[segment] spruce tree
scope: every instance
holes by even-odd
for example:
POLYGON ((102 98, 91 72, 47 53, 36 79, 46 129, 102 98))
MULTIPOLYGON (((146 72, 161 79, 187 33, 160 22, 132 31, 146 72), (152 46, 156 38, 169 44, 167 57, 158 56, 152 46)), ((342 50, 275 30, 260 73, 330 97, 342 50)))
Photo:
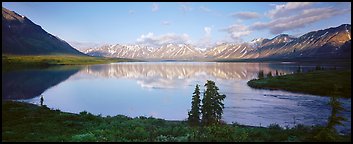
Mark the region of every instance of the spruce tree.
POLYGON ((199 125, 200 119, 200 113, 201 115, 200 109, 200 105, 201 107, 200 102, 201 102, 200 97, 200 89, 198 84, 197 84, 194 92, 192 98, 192 104, 191 111, 188 112, 188 120, 189 124, 193 126, 198 125, 199 125))
POLYGON ((202 119, 201 121, 203 125, 207 125, 213 122, 214 121, 212 121, 215 116, 213 114, 213 109, 212 104, 214 92, 212 85, 211 81, 207 81, 206 85, 205 83, 206 88, 206 92, 205 90, 204 95, 202 101, 202 106, 201 110, 202 114, 202 119))
POLYGON ((267 74, 267 78, 273 77, 272 76, 272 72, 271 71, 267 74))
POLYGON ((339 116, 338 114, 343 111, 345 110, 341 103, 338 99, 338 93, 340 88, 336 85, 333 85, 332 89, 332 98, 331 96, 329 104, 331 107, 331 115, 328 120, 327 128, 328 128, 335 131, 335 130, 334 126, 339 125, 343 125, 343 121, 344 121, 348 120, 342 116, 339 116))
POLYGON ((258 79, 260 79, 264 78, 264 71, 262 70, 261 69, 258 73, 258 79))
POLYGON ((302 69, 301 66, 298 66, 296 73, 297 71, 297 73, 301 73, 302 69))
POLYGON ((221 119, 223 112, 224 105, 223 102, 226 96, 224 95, 219 94, 218 90, 219 90, 217 86, 216 87, 215 82, 208 80, 206 84, 205 83, 206 91, 204 92, 204 96, 202 100, 202 106, 201 110, 202 114, 202 119, 201 121, 203 125, 208 125, 216 123, 220 123, 219 122, 221 119))

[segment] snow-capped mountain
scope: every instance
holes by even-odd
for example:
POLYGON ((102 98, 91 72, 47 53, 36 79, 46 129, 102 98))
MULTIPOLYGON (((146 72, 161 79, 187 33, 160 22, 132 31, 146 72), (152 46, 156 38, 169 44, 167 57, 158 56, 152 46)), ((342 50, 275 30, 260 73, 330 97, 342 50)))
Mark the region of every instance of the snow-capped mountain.
POLYGON ((282 36, 282 38, 277 37, 267 42, 260 46, 260 48, 255 52, 260 54, 258 57, 265 58, 269 57, 274 58, 301 58, 306 57, 337 58, 341 57, 342 58, 350 57, 350 52, 351 48, 346 46, 344 47, 345 43, 350 43, 351 39, 351 25, 345 24, 338 27, 329 28, 324 30, 314 31, 308 33, 301 36, 297 38, 282 36))
POLYGON ((248 43, 244 43, 240 44, 222 44, 215 47, 207 51, 206 54, 207 58, 216 59, 227 59, 242 58, 246 58, 248 52, 253 51, 255 47, 248 43))
POLYGON ((149 58, 158 59, 194 59, 203 58, 204 56, 201 51, 197 49, 191 45, 187 44, 166 44, 168 45, 164 45, 159 48, 153 50, 149 58))
POLYGON ((121 45, 117 44, 115 45, 107 45, 97 48, 91 48, 86 50, 85 53, 92 56, 116 57, 125 58, 146 59, 192 59, 203 58, 204 56, 201 51, 188 44, 170 44, 162 45, 161 47, 157 48, 153 48, 145 46, 139 45, 121 45))
POLYGON ((268 41, 268 39, 260 38, 256 38, 258 39, 254 39, 250 42, 249 43, 252 47, 256 48, 262 45, 263 43, 268 41))
POLYGON ((271 39, 261 38, 255 39, 250 42, 238 44, 226 43, 219 44, 212 48, 206 50, 189 44, 176 44, 172 43, 163 45, 157 48, 152 48, 141 45, 106 45, 102 47, 89 49, 85 51, 86 54, 94 56, 117 57, 124 58, 147 59, 160 59, 183 60, 208 59, 243 59, 266 58, 323 58, 321 57, 330 58, 351 58, 351 24, 343 24, 343 25, 322 30, 312 31, 297 38, 286 34, 281 34, 271 39))
POLYGON ((138 45, 123 45, 117 44, 115 45, 105 45, 101 47, 97 48, 91 48, 84 51, 84 53, 85 53, 92 56, 98 56, 111 57, 130 58, 140 59, 141 58, 145 58, 149 56, 151 52, 151 50, 146 47, 138 45))

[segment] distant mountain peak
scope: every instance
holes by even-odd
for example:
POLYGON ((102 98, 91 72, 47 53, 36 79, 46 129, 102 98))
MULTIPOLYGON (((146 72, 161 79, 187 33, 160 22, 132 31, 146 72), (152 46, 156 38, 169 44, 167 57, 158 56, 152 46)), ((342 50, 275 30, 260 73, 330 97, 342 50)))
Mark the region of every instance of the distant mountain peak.
POLYGON ((297 38, 293 36, 288 34, 280 34, 278 35, 272 39, 277 39, 281 38, 286 39, 292 39, 297 38))
POLYGON ((327 58, 334 57, 350 57, 350 24, 343 24, 338 27, 330 28, 323 30, 310 32, 297 38, 288 34, 280 34, 271 39, 263 38, 256 38, 247 43, 227 43, 229 42, 218 43, 212 48, 207 49, 194 46, 190 44, 180 43, 168 43, 155 48, 145 48, 141 47, 137 50, 128 50, 122 47, 115 47, 115 53, 111 54, 108 50, 102 49, 95 51, 91 50, 88 54, 93 55, 128 58, 155 59, 195 59, 200 58, 221 59, 266 58, 281 58, 316 57, 323 57, 327 58))
MULTIPOLYGON (((345 27, 345 28, 350 27, 351 27, 351 24, 340 24, 342 25, 338 26, 338 28, 345 27)), ((337 28, 335 27, 330 27, 333 28, 337 28)))
POLYGON ((257 42, 262 42, 260 41, 264 40, 264 38, 256 38, 251 41, 252 43, 257 42))

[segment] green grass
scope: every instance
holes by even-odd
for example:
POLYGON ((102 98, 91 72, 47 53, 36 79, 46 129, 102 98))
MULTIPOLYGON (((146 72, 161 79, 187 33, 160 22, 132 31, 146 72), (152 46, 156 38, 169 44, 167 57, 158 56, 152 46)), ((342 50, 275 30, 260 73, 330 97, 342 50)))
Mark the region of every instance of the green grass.
POLYGON ((349 98, 351 97, 351 70, 323 70, 319 71, 315 71, 303 73, 287 74, 289 75, 278 76, 267 78, 250 80, 247 84, 251 87, 256 88, 278 90, 284 90, 294 92, 298 92, 324 96, 335 96, 349 98))
POLYGON ((110 117, 106 117, 96 116, 86 112, 82 112, 79 114, 65 113, 58 110, 51 110, 48 108, 25 103, 8 101, 2 101, 2 142, 15 141, 72 141, 76 142, 87 141, 99 141, 103 142, 108 141, 178 141, 253 141, 344 141, 348 142, 351 141, 351 134, 343 135, 339 135, 335 132, 319 126, 310 127, 299 125, 291 129, 284 129, 276 125, 272 125, 268 128, 245 126, 234 124, 226 124, 203 127, 189 127, 185 121, 168 121, 161 119, 142 117, 132 118, 121 115, 110 117))
POLYGON ((113 58, 96 57, 86 56, 65 55, 33 55, 29 56, 9 55, 2 55, 2 63, 5 64, 20 64, 25 65, 29 64, 50 65, 73 65, 92 64, 96 64, 107 63, 116 62, 131 61, 135 61, 131 59, 113 58))
POLYGON ((2 55, 2 65, 3 71, 8 71, 21 69, 25 69, 37 67, 45 67, 57 65, 81 65, 100 64, 117 62, 140 61, 138 60, 131 59, 117 58, 93 57, 89 56, 85 56, 65 55, 2 55))

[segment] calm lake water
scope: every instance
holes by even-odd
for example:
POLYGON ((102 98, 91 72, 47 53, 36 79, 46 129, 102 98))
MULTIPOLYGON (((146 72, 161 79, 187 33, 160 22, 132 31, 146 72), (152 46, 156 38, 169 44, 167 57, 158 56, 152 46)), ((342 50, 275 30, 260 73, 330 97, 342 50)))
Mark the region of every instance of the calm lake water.
MULTIPOLYGON (((168 120, 185 120, 190 109, 192 95, 196 84, 200 84, 202 92, 206 80, 213 80, 219 88, 221 93, 226 95, 224 113, 222 119, 228 123, 236 123, 255 126, 268 126, 274 123, 284 126, 291 127, 295 124, 313 125, 317 124, 325 125, 332 111, 328 103, 330 98, 319 96, 275 90, 276 91, 254 89, 247 86, 246 82, 256 77, 259 70, 264 70, 266 75, 270 70, 274 75, 276 70, 280 73, 286 74, 294 72, 300 67, 305 71, 316 68, 314 67, 319 64, 301 63, 227 63, 205 62, 129 62, 87 66, 62 66, 40 69, 25 70, 2 73, 2 94, 3 100, 19 100, 39 105, 40 99, 39 95, 44 95, 44 104, 53 109, 59 109, 66 112, 78 113, 84 111, 105 116, 114 116, 120 114, 132 117, 143 116, 151 116, 168 120)), ((346 111, 341 114, 348 119, 344 126, 337 127, 341 131, 346 132, 351 130, 351 99, 340 99, 346 111)), ((337 70, 348 66, 334 64, 320 65, 329 68, 336 66, 337 70)))

